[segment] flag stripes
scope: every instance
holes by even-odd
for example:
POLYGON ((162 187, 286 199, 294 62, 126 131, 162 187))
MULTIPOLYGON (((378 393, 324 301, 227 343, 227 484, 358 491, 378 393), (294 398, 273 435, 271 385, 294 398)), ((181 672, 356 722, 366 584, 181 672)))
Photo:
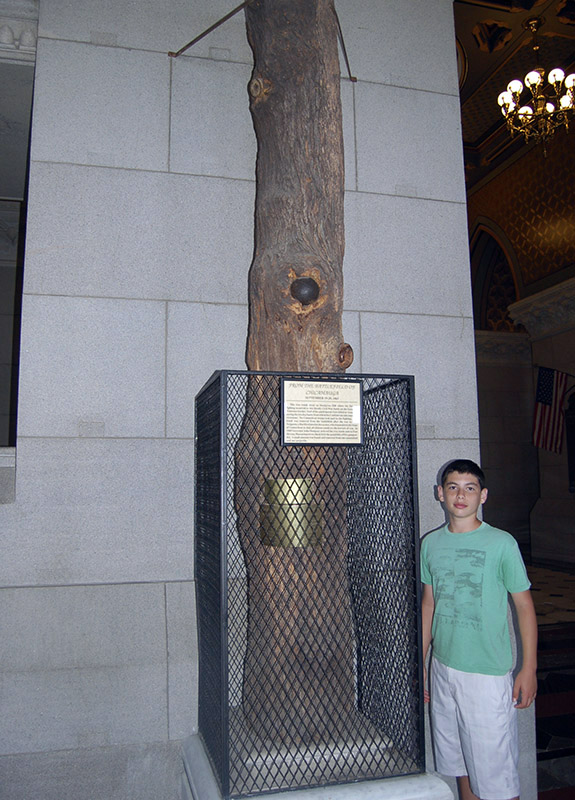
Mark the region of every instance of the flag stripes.
POLYGON ((563 403, 566 389, 568 374, 552 369, 539 366, 533 427, 533 445, 556 453, 561 454, 564 423, 563 403))

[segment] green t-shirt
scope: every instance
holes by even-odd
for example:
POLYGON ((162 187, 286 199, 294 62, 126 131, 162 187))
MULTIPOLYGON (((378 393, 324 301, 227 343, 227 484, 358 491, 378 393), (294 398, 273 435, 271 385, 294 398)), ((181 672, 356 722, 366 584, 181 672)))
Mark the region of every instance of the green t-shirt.
POLYGON ((508 594, 527 590, 530 584, 517 543, 510 534, 483 522, 477 529, 464 533, 450 533, 447 525, 428 534, 421 541, 421 581, 432 586, 435 606, 432 627, 433 654, 440 662, 457 670, 492 675, 505 675, 512 667, 512 653, 507 617, 508 594))

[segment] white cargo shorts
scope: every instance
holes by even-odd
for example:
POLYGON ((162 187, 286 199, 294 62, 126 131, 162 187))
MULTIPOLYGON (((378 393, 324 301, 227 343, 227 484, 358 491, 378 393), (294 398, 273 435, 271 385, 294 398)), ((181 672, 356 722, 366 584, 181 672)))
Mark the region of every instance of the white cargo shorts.
POLYGON ((462 672, 446 666, 436 659, 432 659, 430 679, 430 709, 433 744, 437 771, 448 776, 469 776, 471 789, 482 800, 508 800, 519 796, 517 711, 512 702, 513 680, 511 673, 501 676, 462 672))

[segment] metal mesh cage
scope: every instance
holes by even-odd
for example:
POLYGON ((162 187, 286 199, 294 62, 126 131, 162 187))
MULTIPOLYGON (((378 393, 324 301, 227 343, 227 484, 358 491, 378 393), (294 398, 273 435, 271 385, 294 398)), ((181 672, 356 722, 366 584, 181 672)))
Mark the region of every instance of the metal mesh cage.
POLYGON ((318 375, 236 372, 217 372, 196 398, 196 547, 195 560, 199 642, 199 731, 225 799, 301 787, 311 787, 416 773, 424 770, 424 756, 418 614, 418 549, 415 466, 413 378, 405 376, 318 375), (363 405, 363 444, 356 446, 281 446, 281 378, 360 381, 363 405))

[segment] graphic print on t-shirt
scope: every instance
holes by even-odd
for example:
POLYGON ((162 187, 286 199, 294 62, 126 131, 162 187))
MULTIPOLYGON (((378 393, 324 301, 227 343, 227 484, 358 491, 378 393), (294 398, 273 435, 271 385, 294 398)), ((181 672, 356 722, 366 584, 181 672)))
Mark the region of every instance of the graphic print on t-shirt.
POLYGON ((485 551, 468 548, 460 548, 455 551, 455 557, 451 554, 445 553, 438 566, 435 585, 438 600, 441 599, 436 612, 451 624, 464 627, 480 627, 482 598, 482 585, 483 571, 486 555, 485 551))

